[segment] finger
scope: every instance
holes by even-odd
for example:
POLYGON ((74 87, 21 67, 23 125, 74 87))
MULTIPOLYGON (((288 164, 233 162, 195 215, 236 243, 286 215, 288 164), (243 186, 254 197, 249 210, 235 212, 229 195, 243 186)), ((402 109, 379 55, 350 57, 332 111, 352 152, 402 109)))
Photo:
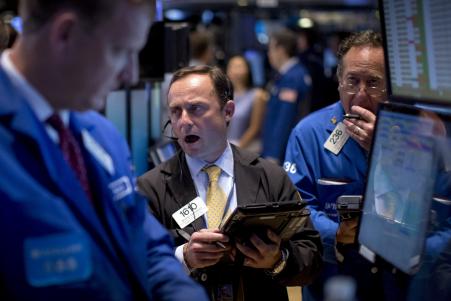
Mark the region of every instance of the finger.
POLYGON ((243 262, 243 265, 249 267, 257 268, 258 266, 257 267, 257 262, 254 260, 250 258, 245 258, 243 262))
POLYGON ((344 118, 343 123, 346 127, 347 128, 349 128, 356 125, 356 120, 350 119, 352 120, 345 119, 344 118))
POLYGON ((236 257, 236 249, 232 249, 232 251, 228 253, 229 257, 232 262, 234 262, 236 257))
POLYGON ((254 260, 258 258, 259 256, 258 252, 255 251, 255 250, 240 243, 237 243, 236 246, 239 251, 246 257, 250 258, 254 260))
POLYGON ((250 237, 250 241, 258 252, 261 254, 266 254, 264 253, 268 252, 268 245, 258 236, 254 234, 250 237))
POLYGON ((223 234, 218 228, 212 229, 207 229, 205 228, 200 230, 197 232, 204 233, 213 233, 220 234, 225 236, 227 236, 223 234))
POLYGON ((357 122, 362 122, 355 120, 357 121, 351 120, 353 121, 344 120, 343 122, 346 127, 346 130, 348 134, 355 138, 362 138, 367 136, 367 135, 366 131, 359 126, 357 122))
POLYGON ((281 240, 280 236, 273 232, 272 230, 268 229, 267 231, 267 235, 269 239, 277 245, 279 246, 281 242, 281 240))
POLYGON ((230 250, 226 247, 225 249, 213 243, 202 243, 194 242, 196 243, 192 243, 190 247, 189 245, 189 250, 192 252, 200 252, 219 253, 225 253, 223 252, 230 250))
POLYGON ((351 108, 351 112, 359 115, 363 120, 368 122, 373 123, 375 122, 376 118, 375 114, 374 114, 370 111, 362 107, 353 105, 351 108))
POLYGON ((360 128, 356 125, 355 124, 351 126, 350 125, 349 129, 353 136, 359 136, 360 128))
POLYGON ((229 242, 229 238, 228 236, 221 233, 218 233, 207 230, 208 231, 203 231, 206 229, 202 229, 202 230, 193 233, 191 237, 192 241, 208 243, 212 243, 217 241, 224 242, 229 242))
POLYGON ((355 140, 359 142, 363 140, 364 138, 360 136, 363 131, 358 128, 358 127, 354 125, 346 128, 346 132, 355 140))
POLYGON ((209 261, 218 260, 222 258, 223 256, 224 255, 220 253, 202 252, 196 252, 198 253, 194 254, 197 260, 200 261, 209 261))
POLYGON ((366 132, 372 132, 374 128, 375 124, 374 122, 370 122, 365 120, 357 120, 354 122, 354 126, 355 125, 362 129, 366 132))
POLYGON ((359 122, 363 123, 362 122, 362 121, 351 119, 352 120, 345 119, 344 118, 343 123, 346 127, 346 129, 350 130, 350 133, 352 133, 356 135, 358 135, 361 128, 359 125, 360 124, 359 122))
POLYGON ((200 268, 208 267, 216 264, 220 261, 220 257, 219 259, 209 260, 205 260, 197 261, 193 266, 193 267, 200 268))
POLYGON ((222 232, 217 228, 213 228, 215 229, 201 229, 200 232, 204 232, 217 233, 221 233, 222 235, 222 232))

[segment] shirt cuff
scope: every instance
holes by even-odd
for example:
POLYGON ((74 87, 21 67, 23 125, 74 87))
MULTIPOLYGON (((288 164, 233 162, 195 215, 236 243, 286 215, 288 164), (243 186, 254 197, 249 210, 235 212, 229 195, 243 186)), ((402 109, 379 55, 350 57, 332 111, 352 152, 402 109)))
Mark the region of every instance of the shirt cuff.
POLYGON ((175 257, 181 262, 185 272, 186 272, 186 274, 190 275, 191 272, 186 263, 184 259, 183 253, 183 249, 184 245, 185 244, 178 246, 175 251, 175 257))

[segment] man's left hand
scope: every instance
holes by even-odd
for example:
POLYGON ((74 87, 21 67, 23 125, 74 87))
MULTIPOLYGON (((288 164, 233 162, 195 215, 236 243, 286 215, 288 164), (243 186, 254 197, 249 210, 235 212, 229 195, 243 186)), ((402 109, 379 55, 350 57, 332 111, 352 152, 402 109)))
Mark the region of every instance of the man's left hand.
POLYGON ((336 234, 336 239, 337 243, 346 244, 352 244, 355 242, 356 238, 357 230, 359 222, 359 218, 358 217, 354 217, 354 218, 346 220, 340 222, 339 227, 336 234))
POLYGON ((267 232, 267 237, 272 242, 268 243, 265 242, 255 234, 251 235, 249 242, 252 246, 245 245, 242 243, 236 243, 237 248, 245 257, 243 265, 254 268, 271 269, 274 267, 277 262, 279 262, 282 256, 280 248, 281 238, 272 231, 268 229, 267 232))
POLYGON ((347 132, 358 144, 368 152, 370 151, 374 131, 374 127, 376 122, 376 116, 370 111, 362 107, 358 106, 351 106, 351 113, 358 114, 361 118, 360 120, 356 119, 345 119, 343 122, 346 127, 347 132))

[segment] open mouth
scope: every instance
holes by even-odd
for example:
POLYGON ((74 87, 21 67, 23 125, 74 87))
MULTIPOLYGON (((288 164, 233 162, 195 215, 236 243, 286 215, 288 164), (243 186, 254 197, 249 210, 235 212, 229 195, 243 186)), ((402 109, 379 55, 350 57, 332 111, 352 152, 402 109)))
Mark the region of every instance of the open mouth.
POLYGON ((185 137, 184 141, 189 144, 197 142, 200 138, 199 136, 195 135, 189 135, 185 137))

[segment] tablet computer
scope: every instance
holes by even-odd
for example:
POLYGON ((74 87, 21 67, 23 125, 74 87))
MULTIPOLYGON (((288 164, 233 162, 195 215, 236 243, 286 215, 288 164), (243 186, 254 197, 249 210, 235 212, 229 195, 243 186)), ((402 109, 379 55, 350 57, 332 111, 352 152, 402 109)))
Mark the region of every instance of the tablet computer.
POLYGON ((304 226, 309 217, 310 212, 306 207, 306 203, 302 201, 287 201, 289 202, 266 203, 254 204, 243 206, 238 206, 223 222, 220 227, 220 230, 231 238, 240 241, 247 240, 252 233, 259 235, 262 239, 266 239, 266 229, 270 229, 280 236, 283 241, 289 240, 300 228, 304 226))

